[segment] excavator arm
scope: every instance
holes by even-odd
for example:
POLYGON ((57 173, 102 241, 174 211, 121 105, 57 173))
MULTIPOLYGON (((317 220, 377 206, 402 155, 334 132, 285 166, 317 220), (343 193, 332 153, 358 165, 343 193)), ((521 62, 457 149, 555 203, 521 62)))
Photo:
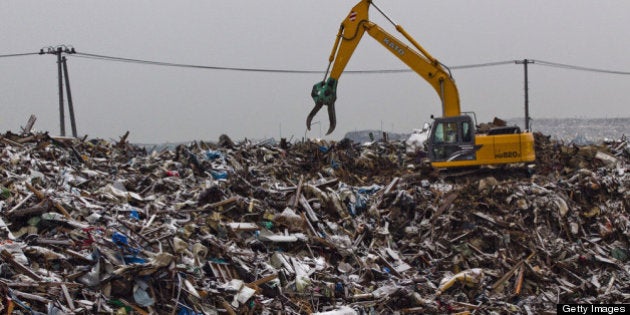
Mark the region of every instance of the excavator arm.
POLYGON ((457 88, 453 79, 448 71, 407 33, 400 25, 395 25, 397 31, 401 33, 414 47, 410 47, 368 19, 369 5, 373 5, 371 0, 363 0, 356 4, 342 23, 336 38, 329 60, 329 70, 332 65, 328 78, 324 77, 323 81, 316 83, 313 87, 311 95, 315 102, 315 106, 307 117, 307 127, 310 131, 311 120, 324 105, 328 107, 330 125, 327 134, 331 133, 335 128, 336 124, 335 106, 337 85, 339 79, 357 46, 364 34, 366 32, 385 47, 414 71, 427 81, 437 92, 442 103, 443 116, 447 117, 460 115, 460 103, 457 88))

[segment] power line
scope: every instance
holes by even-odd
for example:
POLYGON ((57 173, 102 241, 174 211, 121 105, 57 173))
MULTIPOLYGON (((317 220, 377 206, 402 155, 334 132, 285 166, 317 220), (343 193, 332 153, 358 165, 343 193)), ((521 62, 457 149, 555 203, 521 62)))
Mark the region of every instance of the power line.
MULTIPOLYGON (((165 62, 127 58, 85 53, 76 53, 75 56, 79 57, 109 61, 126 62, 152 65, 213 70, 225 70, 234 71, 257 72, 280 73, 309 74, 318 74, 325 73, 325 71, 311 70, 290 70, 274 69, 252 68, 232 67, 197 65, 165 62)), ((547 61, 528 59, 539 65, 574 70, 623 75, 630 75, 630 72, 622 71, 601 69, 550 62, 547 61)), ((520 60, 507 60, 502 61, 452 66, 447 68, 454 70, 463 70, 477 68, 490 67, 506 65, 517 63, 520 60)), ((408 73, 414 71, 411 69, 376 69, 374 70, 348 70, 344 73, 351 74, 378 74, 401 73, 408 73)))
POLYGON ((187 68, 205 69, 214 70, 227 70, 236 71, 259 72, 282 73, 322 73, 322 71, 294 70, 269 69, 253 68, 226 67, 220 66, 212 66, 198 65, 175 63, 154 61, 110 56, 77 52, 75 56, 79 57, 112 61, 135 63, 152 65, 163 66, 187 68))
POLYGON ((33 55, 37 55, 40 53, 19 53, 17 54, 10 54, 0 55, 0 58, 9 57, 17 57, 33 55))
POLYGON ((602 73, 622 75, 630 75, 630 72, 625 71, 609 70, 592 68, 580 66, 564 64, 545 61, 538 60, 534 60, 534 65, 539 65, 553 67, 566 69, 573 70, 585 71, 602 73))
MULTIPOLYGON (((202 69, 239 71, 256 72, 286 73, 309 74, 320 74, 326 71, 312 70, 286 70, 272 69, 250 68, 211 66, 197 65, 165 62, 119 57, 87 53, 83 53, 77 52, 74 57, 111 61, 135 63, 162 66, 190 68, 202 69)), ((414 72, 410 69, 378 69, 374 70, 348 70, 343 73, 358 74, 376 74, 401 73, 414 72)), ((464 69, 512 64, 515 62, 512 60, 510 61, 503 61, 477 64, 463 65, 450 67, 450 69, 464 69)))
MULTIPOLYGON (((75 57, 108 61, 125 62, 151 65, 200 69, 219 70, 241 71, 252 72, 288 73, 305 74, 320 74, 326 72, 319 70, 289 70, 273 69, 253 68, 231 67, 217 66, 197 65, 177 63, 163 62, 139 59, 127 58, 85 53, 76 53, 75 57)), ((412 70, 406 69, 387 69, 383 70, 350 70, 344 72, 346 73, 392 73, 409 72, 412 70)))
MULTIPOLYGON (((325 71, 313 70, 270 69, 217 66, 199 65, 178 63, 155 61, 140 59, 129 58, 78 52, 72 55, 75 57, 107 61, 135 63, 139 64, 198 69, 235 71, 254 72, 279 73, 308 74, 318 74, 325 73, 325 71)), ((543 66, 572 70, 621 75, 630 75, 630 71, 626 71, 603 69, 566 64, 540 60, 529 59, 533 64, 543 66)), ((519 60, 506 60, 502 61, 452 66, 447 68, 454 70, 463 70, 477 68, 499 66, 513 64, 519 60)), ((373 70, 348 70, 344 73, 351 74, 375 74, 406 73, 413 72, 413 69, 377 69, 373 70)), ((0 58, 7 57, 18 57, 42 54, 34 52, 35 53, 21 53, 0 55, 0 58)))
MULTIPOLYGON (((514 64, 515 60, 508 60, 506 61, 502 61, 485 63, 462 65, 454 66, 450 66, 442 65, 446 68, 452 70, 456 70, 476 68, 498 66, 503 65, 514 64)), ((393 69, 391 70, 366 70, 346 71, 344 72, 357 73, 398 73, 415 72, 411 69, 393 69)))
POLYGON ((454 66, 448 67, 451 69, 467 69, 485 67, 497 66, 502 65, 512 64, 516 61, 512 60, 507 60, 509 61, 504 61, 485 63, 466 65, 454 66))

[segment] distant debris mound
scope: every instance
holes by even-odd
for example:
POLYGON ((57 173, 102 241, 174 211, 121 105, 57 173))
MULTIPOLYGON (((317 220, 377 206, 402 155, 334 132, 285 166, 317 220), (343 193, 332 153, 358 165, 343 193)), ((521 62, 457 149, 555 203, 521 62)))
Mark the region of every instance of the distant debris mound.
POLYGON ((358 143, 362 143, 387 140, 392 141, 403 141, 409 137, 410 133, 395 133, 378 130, 362 130, 358 131, 354 131, 348 132, 344 135, 343 139, 348 139, 354 142, 358 143))

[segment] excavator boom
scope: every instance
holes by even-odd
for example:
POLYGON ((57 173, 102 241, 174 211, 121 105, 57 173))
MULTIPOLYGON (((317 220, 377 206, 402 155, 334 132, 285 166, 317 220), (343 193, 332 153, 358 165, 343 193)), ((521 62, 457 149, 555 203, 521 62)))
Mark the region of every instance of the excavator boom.
POLYGON ((381 44, 429 83, 435 89, 439 96, 442 104, 443 116, 456 116, 460 115, 459 95, 454 80, 446 69, 410 36, 406 32, 399 24, 394 27, 411 43, 413 47, 407 45, 368 19, 368 13, 372 0, 363 0, 353 7, 340 26, 329 60, 332 65, 329 77, 313 86, 312 95, 316 105, 307 117, 307 126, 309 130, 312 119, 323 106, 328 106, 330 126, 327 134, 331 133, 336 125, 335 103, 336 99, 336 90, 339 79, 365 32, 381 44))

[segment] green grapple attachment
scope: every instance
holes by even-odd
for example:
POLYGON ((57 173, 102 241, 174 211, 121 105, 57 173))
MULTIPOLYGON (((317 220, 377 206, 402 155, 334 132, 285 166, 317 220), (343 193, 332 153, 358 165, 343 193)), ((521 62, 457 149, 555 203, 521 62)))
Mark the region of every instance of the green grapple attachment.
POLYGON ((329 124, 329 128, 326 134, 332 133, 336 126, 336 117, 334 105, 336 98, 336 91, 338 80, 329 77, 326 81, 322 81, 314 85, 312 91, 311 96, 315 102, 315 106, 309 114, 306 121, 308 130, 311 128, 311 121, 317 113, 324 105, 328 107, 329 124))

